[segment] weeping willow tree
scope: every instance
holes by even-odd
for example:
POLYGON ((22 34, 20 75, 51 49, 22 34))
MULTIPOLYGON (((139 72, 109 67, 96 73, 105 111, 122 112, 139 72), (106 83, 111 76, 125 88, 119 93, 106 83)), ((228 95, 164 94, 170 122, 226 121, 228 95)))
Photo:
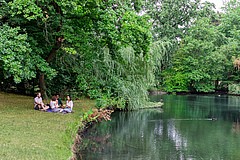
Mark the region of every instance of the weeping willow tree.
MULTIPOLYGON (((172 43, 168 42, 163 42, 159 41, 152 44, 149 53, 148 57, 144 56, 141 54, 137 56, 134 54, 134 50, 130 47, 122 48, 119 50, 121 58, 120 57, 121 61, 117 61, 112 58, 107 49, 103 49, 104 57, 104 61, 103 59, 104 64, 108 69, 108 82, 116 82, 115 97, 119 97, 121 101, 124 101, 125 109, 131 109, 129 110, 140 108, 148 104, 148 89, 155 84, 156 76, 155 78, 156 73, 161 72, 162 68, 171 66, 171 61, 169 61, 172 57, 172 52, 174 52, 172 43)), ((96 66, 96 68, 100 68, 100 66, 96 66)))
MULTIPOLYGON (((119 55, 118 59, 114 58, 109 52, 109 48, 104 48, 99 51, 96 56, 92 62, 91 72, 89 72, 89 78, 87 77, 84 78, 82 75, 78 76, 79 87, 87 90, 84 92, 87 92, 91 98, 97 98, 100 106, 106 106, 116 105, 120 108, 130 110, 136 109, 145 105, 148 99, 148 95, 147 88, 152 84, 154 80, 154 76, 152 68, 152 64, 148 57, 142 55, 136 55, 132 47, 122 47, 119 51, 119 55), (87 81, 91 79, 91 82, 87 81)), ((84 65, 83 63, 80 65, 84 65)))
POLYGON ((162 85, 162 81, 163 77, 162 72, 167 69, 171 69, 173 65, 172 60, 173 56, 176 52, 178 48, 178 45, 176 41, 157 41, 153 43, 152 43, 150 51, 151 64, 153 65, 152 68, 154 73, 155 79, 154 85, 153 83, 152 86, 157 88, 159 89, 162 85))
POLYGON ((172 60, 171 60, 174 54, 177 50, 178 49, 177 44, 177 42, 173 42, 167 41, 166 42, 162 41, 156 41, 151 45, 151 49, 150 51, 152 60, 155 67, 154 70, 154 72, 158 72, 162 70, 167 68, 171 68, 172 66, 172 60))
MULTIPOLYGON (((132 110, 146 106, 148 103, 148 88, 155 84, 155 73, 161 66, 163 57, 166 57, 171 46, 171 43, 154 43, 147 56, 142 54, 136 54, 135 50, 131 46, 125 47, 121 47, 117 52, 119 57, 117 57, 110 53, 110 49, 106 47, 102 48, 95 48, 92 45, 91 53, 83 54, 65 54, 60 58, 53 60, 58 64, 60 64, 57 70, 60 75, 65 75, 72 74, 68 78, 60 76, 57 77, 52 80, 48 80, 47 85, 57 86, 53 82, 63 83, 59 86, 63 88, 72 88, 67 92, 72 91, 77 92, 78 96, 83 95, 93 99, 97 99, 97 105, 100 107, 116 106, 123 109, 132 110), (65 68, 64 66, 69 66, 65 68)), ((57 93, 59 91, 51 91, 57 93)))

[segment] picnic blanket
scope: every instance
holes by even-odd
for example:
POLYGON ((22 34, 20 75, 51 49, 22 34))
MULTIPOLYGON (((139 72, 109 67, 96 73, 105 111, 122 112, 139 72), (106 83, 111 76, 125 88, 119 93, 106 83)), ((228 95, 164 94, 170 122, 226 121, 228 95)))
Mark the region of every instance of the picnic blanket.
MULTIPOLYGON (((51 109, 47 109, 46 113, 47 112, 58 113, 51 110, 51 109)), ((65 111, 61 111, 63 112, 59 112, 62 113, 69 113, 65 111)))

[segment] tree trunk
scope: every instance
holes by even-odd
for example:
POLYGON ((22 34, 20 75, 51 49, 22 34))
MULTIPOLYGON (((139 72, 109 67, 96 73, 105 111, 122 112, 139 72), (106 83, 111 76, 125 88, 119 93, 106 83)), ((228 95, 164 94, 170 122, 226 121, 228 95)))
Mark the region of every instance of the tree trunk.
POLYGON ((44 79, 44 74, 40 74, 39 76, 39 80, 40 90, 42 96, 44 100, 48 100, 48 97, 46 91, 46 87, 44 79))
POLYGON ((32 88, 31 95, 34 96, 35 96, 35 86, 34 79, 32 79, 32 88))
POLYGON ((215 91, 218 90, 219 82, 218 78, 215 82, 215 91))
MULTIPOLYGON (((56 36, 56 40, 55 45, 50 52, 47 59, 46 60, 47 63, 50 63, 55 56, 57 52, 61 47, 63 42, 64 42, 64 40, 63 36, 56 36)), ((48 101, 48 97, 46 93, 46 87, 44 79, 44 73, 40 73, 39 75, 39 79, 40 89, 43 99, 47 99, 48 101)), ((61 17, 60 24, 57 28, 57 32, 61 31, 62 27, 62 21, 63 13, 60 6, 57 6, 59 5, 55 2, 53 0, 50 4, 51 6, 52 4, 54 8, 57 13, 60 13, 61 17)))

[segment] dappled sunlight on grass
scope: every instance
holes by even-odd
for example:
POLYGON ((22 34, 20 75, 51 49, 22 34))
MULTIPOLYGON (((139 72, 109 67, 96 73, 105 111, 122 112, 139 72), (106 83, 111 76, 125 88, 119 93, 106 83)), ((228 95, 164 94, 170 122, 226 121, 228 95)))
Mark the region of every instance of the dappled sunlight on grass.
MULTIPOLYGON (((93 100, 82 100, 74 101, 74 106, 73 110, 76 112, 66 114, 45 112, 41 111, 37 111, 33 109, 33 97, 19 95, 0 92, 0 128, 1 132, 0 137, 0 146, 2 151, 0 153, 0 159, 67 159, 71 154, 71 148, 70 139, 71 135, 69 135, 69 140, 66 140, 65 131, 69 124, 80 120, 83 110, 93 108, 95 104, 93 100), (68 141, 70 142, 63 142, 68 141)), ((64 100, 63 103, 67 103, 64 100)))

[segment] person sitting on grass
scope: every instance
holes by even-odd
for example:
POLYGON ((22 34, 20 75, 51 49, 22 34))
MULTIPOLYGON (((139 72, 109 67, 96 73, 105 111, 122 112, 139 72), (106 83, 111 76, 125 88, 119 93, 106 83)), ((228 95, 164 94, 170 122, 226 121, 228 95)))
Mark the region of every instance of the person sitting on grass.
POLYGON ((65 109, 61 109, 60 112, 65 111, 69 113, 72 112, 73 106, 73 100, 72 102, 71 97, 69 94, 67 97, 66 108, 65 109))
POLYGON ((58 105, 61 109, 63 106, 63 104, 60 98, 59 97, 58 93, 56 96, 58 103, 58 105))
POLYGON ((45 106, 42 100, 41 94, 42 93, 38 92, 36 97, 34 99, 34 109, 39 110, 47 110, 48 108, 49 107, 45 106))
POLYGON ((59 112, 61 108, 59 108, 58 103, 56 96, 53 96, 50 102, 50 106, 52 111, 55 112, 59 112))

